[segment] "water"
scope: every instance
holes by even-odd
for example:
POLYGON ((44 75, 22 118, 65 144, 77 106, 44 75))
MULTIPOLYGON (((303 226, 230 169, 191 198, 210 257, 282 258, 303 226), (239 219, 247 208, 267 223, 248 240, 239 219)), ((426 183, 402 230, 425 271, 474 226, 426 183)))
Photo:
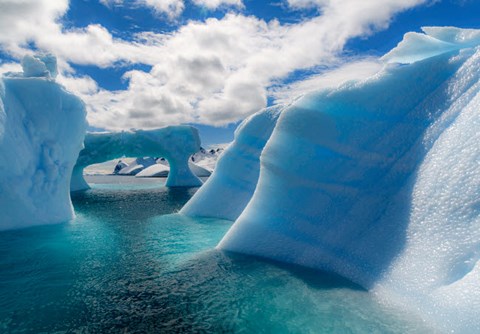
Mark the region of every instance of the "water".
POLYGON ((209 219, 191 219, 175 214, 197 189, 168 189, 163 187, 164 179, 141 179, 103 176, 89 178, 89 182, 97 182, 90 191, 73 196, 78 218, 68 223, 0 233, 0 333, 7 333, 429 333, 428 328, 410 314, 379 303, 366 291, 338 277, 243 256, 219 252, 213 249, 232 222, 209 219))

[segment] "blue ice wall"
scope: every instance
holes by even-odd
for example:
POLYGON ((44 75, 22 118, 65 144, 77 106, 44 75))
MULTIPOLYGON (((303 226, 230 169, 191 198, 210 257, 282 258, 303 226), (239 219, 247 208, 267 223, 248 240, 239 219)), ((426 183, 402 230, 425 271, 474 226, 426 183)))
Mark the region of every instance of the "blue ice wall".
POLYGON ((388 63, 382 72, 363 81, 350 83, 338 88, 309 94, 283 110, 273 132, 260 157, 260 174, 253 197, 218 246, 221 249, 249 254, 337 273, 373 291, 390 302, 398 302, 417 311, 441 330, 472 333, 480 330, 478 311, 480 304, 480 156, 480 57, 478 31, 452 28, 425 28, 426 34, 407 34, 404 41, 383 58, 388 63))
POLYGON ((181 213, 189 216, 210 217, 232 220, 236 220, 250 200, 256 187, 260 169, 260 155, 274 128, 283 106, 275 106, 263 110, 244 120, 236 130, 234 142, 227 148, 218 161, 215 172, 182 209, 181 213))
POLYGON ((80 99, 69 93, 60 85, 55 82, 56 68, 55 58, 50 55, 36 57, 26 56, 22 62, 24 73, 12 73, 0 78, 0 230, 68 221, 73 218, 74 214, 70 198, 70 179, 73 167, 80 151, 87 125, 84 104, 80 99))

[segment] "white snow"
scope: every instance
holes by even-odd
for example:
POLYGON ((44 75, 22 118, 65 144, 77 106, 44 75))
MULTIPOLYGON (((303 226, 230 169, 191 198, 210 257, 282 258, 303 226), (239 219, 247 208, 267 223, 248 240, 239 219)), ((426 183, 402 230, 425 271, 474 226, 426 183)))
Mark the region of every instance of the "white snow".
POLYGON ((81 100, 68 92, 53 80, 56 75, 56 60, 52 55, 45 56, 26 56, 22 62, 24 73, 10 73, 0 79, 0 230, 43 224, 49 224, 67 221, 75 217, 70 199, 70 179, 75 162, 81 148, 87 125, 85 118, 85 108, 81 100))
POLYGON ((167 177, 169 173, 170 169, 168 166, 158 163, 156 164, 148 167, 144 169, 139 173, 135 176, 138 177, 167 177))

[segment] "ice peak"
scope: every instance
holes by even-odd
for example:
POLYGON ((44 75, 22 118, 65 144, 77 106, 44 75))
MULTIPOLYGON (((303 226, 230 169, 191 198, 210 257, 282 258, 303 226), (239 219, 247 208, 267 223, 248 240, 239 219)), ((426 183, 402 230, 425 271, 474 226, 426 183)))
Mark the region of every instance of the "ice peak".
POLYGON ((48 77, 53 79, 58 75, 57 66, 57 61, 55 56, 51 54, 40 54, 36 55, 27 55, 23 58, 21 63, 24 77, 48 77))
POLYGON ((480 44, 480 30, 474 29, 464 29, 453 27, 422 27, 423 33, 411 32, 405 34, 403 40, 392 50, 381 58, 388 63, 411 63, 449 52, 466 48, 474 47, 480 44))

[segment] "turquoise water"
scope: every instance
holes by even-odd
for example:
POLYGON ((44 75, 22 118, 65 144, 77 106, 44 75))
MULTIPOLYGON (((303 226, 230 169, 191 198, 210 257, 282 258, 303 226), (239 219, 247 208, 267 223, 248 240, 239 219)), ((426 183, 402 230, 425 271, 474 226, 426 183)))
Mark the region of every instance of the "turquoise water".
POLYGON ((404 312, 378 303, 368 292, 338 277, 214 250, 215 246, 230 226, 232 222, 209 219, 191 219, 175 214, 197 189, 168 189, 163 187, 164 179, 138 179, 126 177, 90 177, 89 182, 96 182, 91 190, 74 196, 73 201, 78 216, 74 221, 60 225, 37 227, 14 231, 0 232, 0 333, 409 333, 425 333, 429 330, 417 319, 404 312))

